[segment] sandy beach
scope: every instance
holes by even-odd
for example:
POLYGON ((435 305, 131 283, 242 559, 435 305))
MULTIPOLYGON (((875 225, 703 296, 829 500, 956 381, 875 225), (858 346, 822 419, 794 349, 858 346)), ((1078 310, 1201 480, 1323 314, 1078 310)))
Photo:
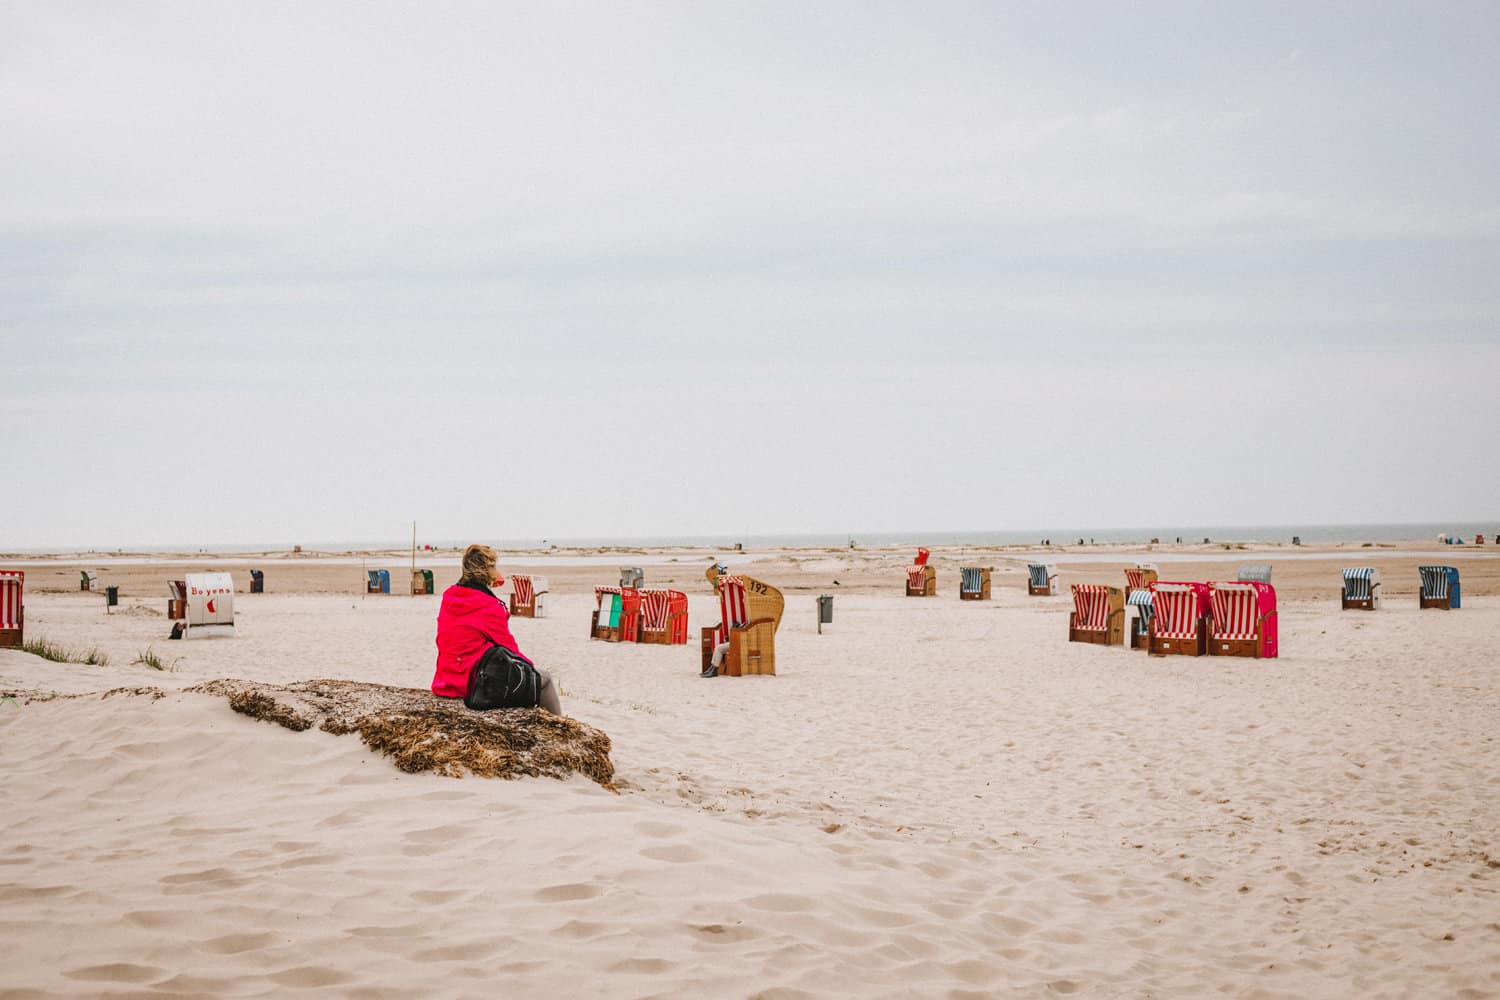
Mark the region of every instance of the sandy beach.
MULTIPOLYGON (((221 676, 282 683, 330 677, 422 688, 431 680, 437 596, 408 597, 406 553, 175 557, 165 552, 0 559, 27 571, 26 635, 105 655, 107 666, 55 662, 0 649, 0 746, 7 768, 0 796, 0 996, 338 996, 1021 996, 1476 997, 1500 995, 1500 677, 1500 552, 1408 542, 1392 546, 1092 546, 1058 549, 1063 595, 1027 597, 1024 565, 1040 551, 935 549, 939 597, 904 598, 905 549, 504 553, 501 566, 550 578, 548 618, 512 621, 522 648, 560 681, 566 713, 610 735, 617 790, 581 778, 508 781, 402 773, 355 738, 287 730, 233 713, 222 699, 181 690, 221 676), (1271 562, 1280 603, 1278 660, 1169 657, 1067 642, 1068 582, 1123 583, 1122 567, 1155 560, 1164 579, 1231 579, 1242 563, 1271 562), (719 618, 702 570, 715 557, 784 589, 776 677, 699 679, 697 629, 719 618), (593 588, 630 563, 646 566, 647 583, 688 592, 692 641, 685 647, 607 644, 587 638, 593 588), (194 568, 230 569, 236 581, 237 638, 167 642, 166 581, 194 568), (1416 565, 1438 561, 1461 568, 1462 610, 1418 611, 1416 565), (1386 605, 1375 613, 1339 611, 1340 568, 1379 565, 1386 605), (995 566, 993 601, 958 600, 959 565, 995 566), (106 614, 103 594, 78 592, 80 567, 121 588, 121 606, 106 614), (391 568, 395 595, 364 596, 362 566, 391 568), (835 594, 834 622, 817 634, 813 598, 835 594), (266 569, 267 593, 248 595, 248 566, 266 569), (131 663, 150 648, 170 670, 131 663)), ((456 576, 454 553, 421 554, 443 588, 456 576)))

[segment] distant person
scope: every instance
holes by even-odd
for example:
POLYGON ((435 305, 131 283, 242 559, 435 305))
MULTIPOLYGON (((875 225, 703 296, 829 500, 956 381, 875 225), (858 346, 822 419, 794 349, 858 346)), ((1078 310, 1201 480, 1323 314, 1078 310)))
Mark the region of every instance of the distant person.
POLYGON ((497 553, 488 546, 472 544, 464 551, 460 581, 443 592, 437 621, 436 642, 438 651, 435 673, 431 686, 433 693, 441 697, 464 698, 469 696, 471 669, 492 646, 502 646, 526 662, 526 667, 537 675, 535 706, 507 706, 512 707, 540 707, 556 715, 562 714, 557 688, 549 674, 537 668, 521 653, 508 625, 510 613, 491 588, 503 586, 506 578, 497 571, 497 553))

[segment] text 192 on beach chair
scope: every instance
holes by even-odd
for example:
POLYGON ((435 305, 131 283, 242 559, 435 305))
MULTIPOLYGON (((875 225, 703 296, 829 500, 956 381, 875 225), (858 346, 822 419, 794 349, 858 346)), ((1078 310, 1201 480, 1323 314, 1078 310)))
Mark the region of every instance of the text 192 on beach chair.
POLYGON ((1134 593, 1141 591, 1149 592, 1150 584, 1158 580, 1158 568, 1153 564, 1138 564, 1133 568, 1126 568, 1124 572, 1126 579, 1126 585, 1125 589, 1127 602, 1134 593))
POLYGON ((1149 623, 1148 650, 1152 655, 1204 655, 1207 650, 1208 619, 1212 615, 1209 584, 1196 582, 1167 582, 1159 581, 1150 585, 1152 612, 1149 623))
POLYGON ((729 647, 718 672, 718 676, 772 675, 776 674, 775 637, 784 609, 784 597, 778 589, 751 577, 721 574, 711 566, 706 575, 716 588, 721 610, 721 624, 701 629, 702 672, 706 673, 711 663, 712 654, 717 645, 728 641, 729 647))
POLYGON ((1126 600, 1127 605, 1135 608, 1136 613, 1131 622, 1129 637, 1129 648, 1145 650, 1149 648, 1150 627, 1153 614, 1153 594, 1149 587, 1141 589, 1128 590, 1126 600))
POLYGON ((1461 608, 1460 578, 1458 569, 1450 566, 1419 566, 1422 585, 1419 600, 1419 609, 1456 609, 1461 608))
POLYGON ((678 590, 641 590, 642 616, 639 641, 648 644, 686 644, 688 640, 688 602, 686 594, 678 590))
POLYGON ((596 606, 591 623, 591 638, 612 642, 638 642, 641 616, 641 601, 640 592, 632 588, 595 586, 596 606))
POLYGON ((390 575, 388 570, 384 569, 367 570, 367 594, 390 594, 390 575))
POLYGON ((185 579, 187 591, 185 626, 182 638, 232 637, 236 634, 234 608, 234 591, 231 574, 220 573, 187 574, 185 579))
POLYGON ((1259 582, 1235 582, 1231 583, 1210 583, 1211 617, 1208 651, 1210 655, 1262 658, 1276 658, 1278 654, 1276 595, 1271 584, 1259 582))
POLYGON ((17 647, 24 644, 24 571, 0 569, 0 647, 17 647))
POLYGON ((264 593, 264 572, 260 570, 252 569, 249 570, 251 577, 249 593, 264 593))
POLYGON ((1239 568, 1237 575, 1237 582, 1254 582, 1271 583, 1272 567, 1268 564, 1246 564, 1239 568))
POLYGON ((937 596, 935 569, 927 564, 930 554, 928 548, 919 548, 912 566, 907 567, 907 579, 905 593, 907 597, 933 597, 937 596))
POLYGON ((991 600, 991 567, 965 567, 960 570, 961 583, 959 595, 961 600, 991 600))
POLYGON ((509 579, 512 587, 512 597, 510 611, 512 616, 532 618, 545 618, 546 597, 549 585, 547 578, 538 576, 512 575, 509 579))
POLYGON ((1069 617, 1069 641, 1122 646, 1124 639, 1124 597, 1122 589, 1100 584, 1072 584, 1074 610, 1069 617))
POLYGON ((1341 604, 1341 610, 1355 609, 1374 610, 1380 608, 1381 598, 1381 584, 1379 570, 1373 567, 1361 567, 1359 568, 1347 568, 1342 571, 1343 581, 1341 604))
POLYGON ((1055 594, 1058 574, 1056 566, 1052 564, 1028 564, 1028 584, 1027 593, 1031 596, 1051 596, 1055 594))
POLYGON ((168 582, 170 596, 167 611, 167 620, 180 620, 186 618, 186 608, 187 586, 186 581, 175 580, 168 582))

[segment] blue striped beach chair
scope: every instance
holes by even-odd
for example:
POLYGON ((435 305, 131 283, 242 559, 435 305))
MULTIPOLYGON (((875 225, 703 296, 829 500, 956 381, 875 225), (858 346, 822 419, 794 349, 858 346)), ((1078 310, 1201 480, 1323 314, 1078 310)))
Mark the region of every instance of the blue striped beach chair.
POLYGON ((1457 568, 1449 566, 1419 566, 1422 583, 1422 588, 1419 600, 1419 608, 1460 609, 1460 577, 1457 568))
POLYGON ((961 577, 960 600, 991 600, 991 567, 964 567, 960 571, 961 577))
POLYGON ((1237 576, 1237 582, 1256 582, 1271 583, 1272 567, 1268 564, 1248 564, 1240 567, 1237 576))
POLYGON ((1056 593, 1057 569, 1054 564, 1028 564, 1028 596, 1051 596, 1056 593))
POLYGON ((1345 610, 1354 609, 1374 610, 1380 607, 1380 575, 1378 569, 1372 567, 1344 568, 1341 608, 1345 610))
POLYGON ((1149 649, 1150 624, 1153 612, 1153 594, 1149 586, 1143 589, 1137 589, 1130 591, 1127 597, 1127 605, 1132 606, 1137 610, 1131 629, 1129 645, 1132 649, 1149 649))

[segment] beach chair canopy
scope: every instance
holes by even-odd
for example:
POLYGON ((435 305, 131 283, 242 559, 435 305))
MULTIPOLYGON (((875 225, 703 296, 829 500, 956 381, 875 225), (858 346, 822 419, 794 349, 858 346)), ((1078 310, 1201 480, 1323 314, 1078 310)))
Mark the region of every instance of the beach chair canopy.
POLYGON ((1151 585, 1152 607, 1156 635, 1162 638, 1175 639, 1196 639, 1199 633, 1199 621, 1208 614, 1209 602, 1209 587, 1207 583, 1187 582, 1158 582, 1151 585))
POLYGON ((1240 581, 1232 583, 1211 583, 1212 638, 1233 640, 1255 638, 1262 621, 1275 612, 1275 591, 1269 585, 1261 582, 1240 581))
POLYGON ((1050 579, 1056 575, 1056 567, 1051 564, 1037 564, 1033 563, 1028 565, 1029 582, 1032 587, 1043 588, 1049 586, 1050 579))
POLYGON ((187 598, 187 623, 190 628, 196 626, 223 625, 234 626, 233 598, 234 592, 232 577, 227 573, 186 574, 187 598))
POLYGON ((672 614, 687 611, 687 598, 684 593, 673 590, 640 590, 642 605, 642 628, 650 632, 667 630, 672 614))
POLYGON ((1371 600, 1373 596, 1373 586, 1379 583, 1379 574, 1378 569, 1371 567, 1360 567, 1358 568, 1347 568, 1342 571, 1344 582, 1344 597, 1350 600, 1371 600))
POLYGON ((713 566, 704 575, 715 587, 720 601, 721 619, 713 634, 715 645, 727 641, 729 628, 761 619, 771 619, 773 633, 778 630, 784 610, 784 598, 780 590, 752 577, 741 575, 729 575, 722 572, 723 567, 713 566))
POLYGON ((252 569, 249 571, 253 581, 254 580, 258 581, 262 579, 264 574, 262 570, 252 569))
POLYGON ((1127 599, 1127 604, 1134 606, 1138 609, 1138 614, 1143 618, 1149 620, 1153 614, 1153 592, 1148 588, 1139 588, 1131 591, 1127 599))
POLYGON ((1443 599, 1448 597, 1450 589, 1459 583, 1459 573, 1457 568, 1448 566, 1420 566, 1419 571, 1422 582, 1422 596, 1431 599, 1443 599))
POLYGON ((513 604, 530 605, 534 602, 534 581, 530 576, 512 575, 510 581, 512 586, 513 604))
POLYGON ((1097 584, 1072 584, 1072 592, 1075 608, 1074 628, 1095 631, 1107 629, 1109 622, 1109 586, 1097 584))
POLYGON ((181 601, 185 601, 187 586, 186 581, 175 581, 168 581, 169 590, 172 600, 181 601))
POLYGON ((1272 567, 1268 564, 1248 564, 1240 567, 1237 576, 1237 582, 1260 582, 1271 583, 1272 567))
POLYGON ((914 565, 907 568, 908 574, 908 586, 913 589, 920 590, 925 587, 926 565, 914 565))
POLYGON ((24 571, 14 570, 0 570, 0 629, 17 629, 21 627, 24 592, 24 571))
POLYGON ((983 581, 985 570, 981 568, 961 568, 961 593, 983 593, 983 581))
POLYGON ((1156 578, 1158 570, 1155 564, 1138 564, 1133 568, 1128 568, 1124 570, 1127 580, 1127 586, 1133 594, 1136 590, 1148 587, 1150 582, 1156 578))

